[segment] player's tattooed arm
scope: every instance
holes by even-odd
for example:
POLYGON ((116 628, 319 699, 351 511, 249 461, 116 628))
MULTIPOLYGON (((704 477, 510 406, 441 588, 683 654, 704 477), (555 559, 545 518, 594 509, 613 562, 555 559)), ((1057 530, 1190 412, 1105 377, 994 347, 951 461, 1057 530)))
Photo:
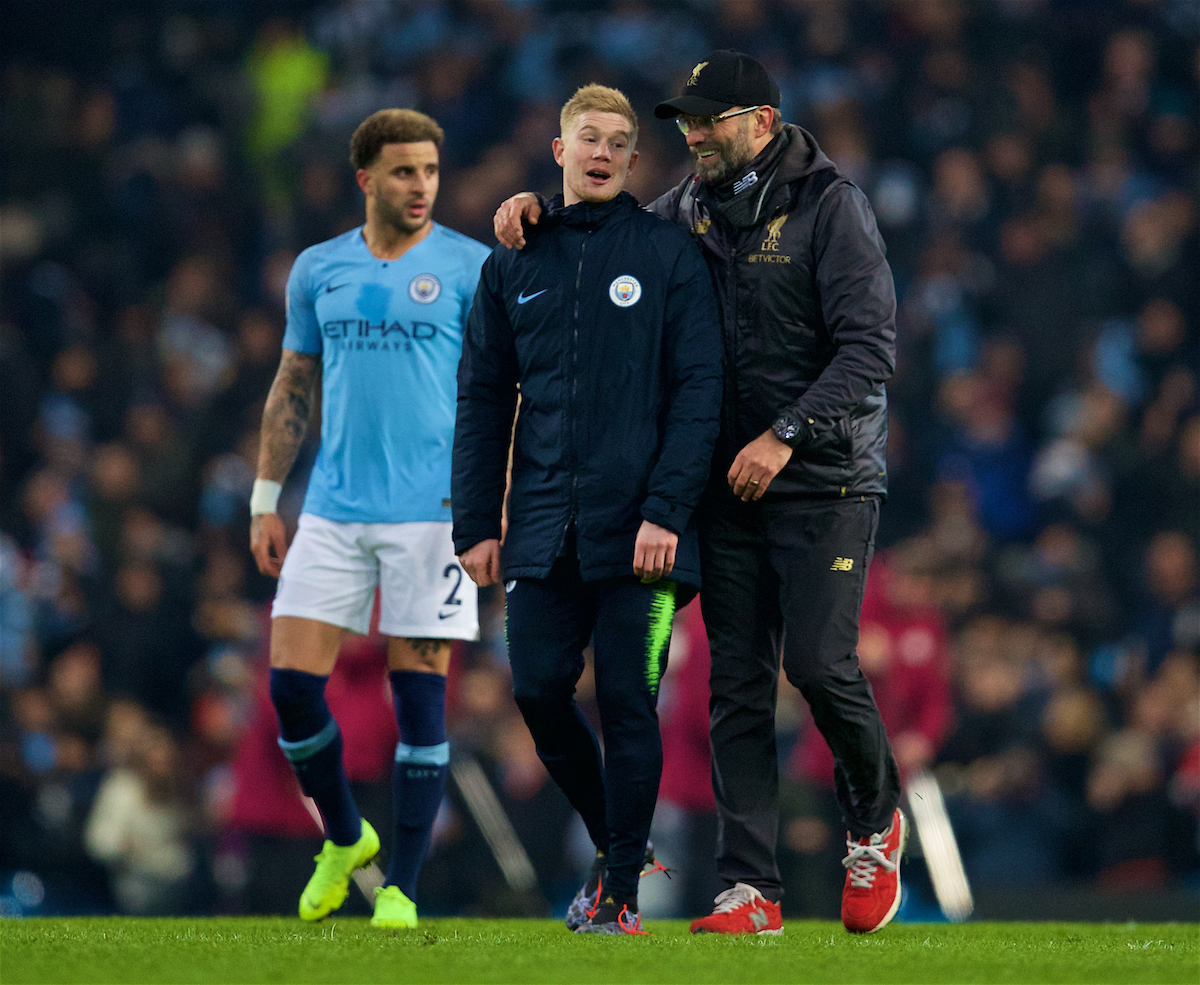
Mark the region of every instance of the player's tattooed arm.
POLYGON ((319 355, 284 349, 277 373, 267 398, 263 415, 257 473, 258 478, 283 483, 297 456, 306 434, 313 405, 313 390, 319 367, 319 355))
MULTIPOLYGON (((319 365, 317 356, 284 348, 277 374, 267 397, 262 422, 257 478, 282 484, 291 468, 306 434, 312 407, 314 385, 319 365)), ((251 512, 250 546, 260 573, 278 579, 287 550, 285 527, 277 512, 251 512)))

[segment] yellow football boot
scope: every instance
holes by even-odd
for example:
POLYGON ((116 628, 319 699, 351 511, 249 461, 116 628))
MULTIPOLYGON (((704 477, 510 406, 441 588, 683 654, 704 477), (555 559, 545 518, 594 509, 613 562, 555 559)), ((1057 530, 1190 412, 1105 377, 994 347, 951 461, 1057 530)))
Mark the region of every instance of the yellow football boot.
POLYGON ((409 929, 418 927, 417 906, 395 886, 385 886, 375 889, 376 898, 374 912, 370 923, 371 927, 398 929, 409 929))
POLYGON ((363 818, 361 838, 351 846, 338 846, 326 839, 319 854, 315 857, 316 869, 302 893, 299 903, 299 916, 307 921, 318 921, 343 904, 347 896, 350 876, 357 869, 367 866, 380 850, 380 841, 378 835, 369 823, 363 818))

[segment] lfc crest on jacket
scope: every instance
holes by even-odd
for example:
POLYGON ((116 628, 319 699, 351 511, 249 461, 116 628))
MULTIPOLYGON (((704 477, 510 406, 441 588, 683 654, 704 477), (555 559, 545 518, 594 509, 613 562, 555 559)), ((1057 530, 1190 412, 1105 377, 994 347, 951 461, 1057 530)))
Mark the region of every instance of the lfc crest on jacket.
POLYGON ((792 257, 779 253, 779 246, 782 228, 788 219, 789 215, 785 213, 768 222, 766 228, 767 234, 760 245, 758 253, 754 253, 749 256, 749 262, 790 263, 792 257))

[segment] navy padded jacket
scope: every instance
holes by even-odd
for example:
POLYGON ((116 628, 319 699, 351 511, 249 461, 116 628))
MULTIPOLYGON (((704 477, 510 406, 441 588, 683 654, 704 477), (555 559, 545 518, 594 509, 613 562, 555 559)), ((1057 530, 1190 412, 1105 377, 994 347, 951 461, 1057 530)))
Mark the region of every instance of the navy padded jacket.
POLYGON ((706 484, 719 423, 722 392, 722 345, 714 287, 702 254, 686 231, 640 208, 633 197, 624 192, 608 203, 565 206, 556 197, 519 251, 498 246, 485 263, 467 325, 458 376, 458 399, 452 473, 453 536, 456 553, 500 534, 510 436, 513 441, 508 527, 501 557, 504 578, 547 577, 573 522, 582 576, 586 580, 632 575, 634 542, 643 518, 673 531, 680 537, 672 579, 698 587, 700 575, 694 512, 706 484), (513 430, 519 388, 520 412, 513 430))

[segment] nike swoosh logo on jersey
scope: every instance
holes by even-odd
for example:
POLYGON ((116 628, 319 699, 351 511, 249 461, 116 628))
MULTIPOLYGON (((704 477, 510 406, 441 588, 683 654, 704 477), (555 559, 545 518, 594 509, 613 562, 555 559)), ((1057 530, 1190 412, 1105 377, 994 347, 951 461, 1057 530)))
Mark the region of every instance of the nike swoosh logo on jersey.
POLYGON ((349 282, 337 285, 327 285, 326 289, 326 293, 330 293, 339 289, 346 286, 349 286, 349 282))
POLYGON ((522 292, 517 299, 517 304, 522 305, 531 300, 545 293, 549 289, 543 289, 543 290, 527 296, 522 292))
POLYGON ((439 612, 438 616, 439 620, 447 619, 455 616, 459 614, 459 610, 458 610, 447 613, 441 613, 439 612))

